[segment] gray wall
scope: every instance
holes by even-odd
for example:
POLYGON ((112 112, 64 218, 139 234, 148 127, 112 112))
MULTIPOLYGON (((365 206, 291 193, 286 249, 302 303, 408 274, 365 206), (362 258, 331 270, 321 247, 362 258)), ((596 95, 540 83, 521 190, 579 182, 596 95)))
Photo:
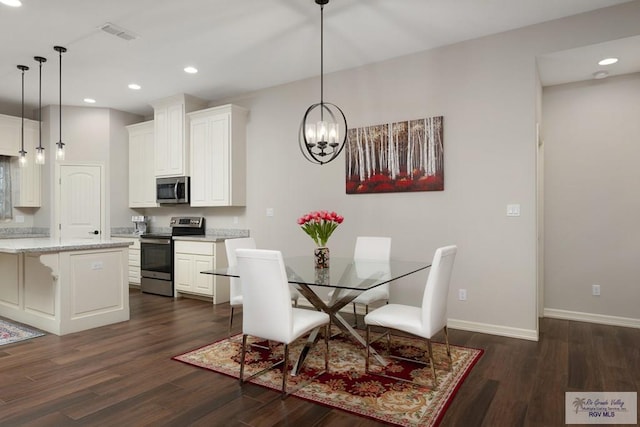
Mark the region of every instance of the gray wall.
POLYGON ((640 157, 640 73, 606 79, 544 88, 543 98, 546 190, 545 194, 546 248, 545 267, 545 314, 563 317, 590 314, 636 319, 636 324, 640 324, 640 288, 638 284, 640 276, 640 229, 638 225, 640 169, 637 164, 640 157), (601 296, 592 296, 592 284, 601 285, 601 296))

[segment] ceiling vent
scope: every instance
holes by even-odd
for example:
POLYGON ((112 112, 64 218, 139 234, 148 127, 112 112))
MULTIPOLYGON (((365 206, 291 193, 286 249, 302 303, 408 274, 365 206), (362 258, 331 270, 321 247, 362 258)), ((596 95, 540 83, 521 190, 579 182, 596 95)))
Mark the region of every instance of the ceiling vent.
POLYGON ((103 31, 127 41, 133 40, 139 37, 132 32, 123 28, 108 22, 98 27, 103 31))

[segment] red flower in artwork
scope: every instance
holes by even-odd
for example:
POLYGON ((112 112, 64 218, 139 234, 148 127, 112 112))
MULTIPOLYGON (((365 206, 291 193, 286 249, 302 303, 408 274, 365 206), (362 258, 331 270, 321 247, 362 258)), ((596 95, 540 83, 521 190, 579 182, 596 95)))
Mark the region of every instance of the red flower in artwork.
POLYGON ((381 183, 386 183, 390 181, 390 180, 389 176, 382 174, 373 174, 369 180, 369 182, 374 184, 381 183))
POLYGON ((395 189, 393 185, 390 183, 386 182, 380 184, 375 187, 375 191, 378 192, 393 192, 395 189))
POLYGON ((399 190, 406 190, 410 188, 413 184, 413 181, 409 179, 403 178, 404 179, 400 179, 396 180, 396 188, 399 190))

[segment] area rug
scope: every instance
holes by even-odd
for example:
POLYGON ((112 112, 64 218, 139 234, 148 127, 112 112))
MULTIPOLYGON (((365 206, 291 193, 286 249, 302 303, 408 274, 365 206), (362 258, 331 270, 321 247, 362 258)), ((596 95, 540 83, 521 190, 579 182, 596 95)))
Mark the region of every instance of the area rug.
POLYGON ((23 325, 10 322, 0 318, 0 345, 9 344, 44 335, 43 332, 30 328, 23 325))
MULTIPOLYGON (((324 369, 324 345, 316 345, 309 354, 305 362, 303 372, 289 380, 287 387, 289 391, 309 382, 291 395, 314 402, 394 425, 405 426, 437 426, 458 389, 482 354, 483 350, 451 345, 452 363, 450 367, 445 345, 433 342, 438 385, 433 387, 430 367, 410 362, 388 359, 391 363, 384 368, 386 373, 397 377, 410 378, 422 385, 417 386, 407 382, 364 373, 366 351, 351 340, 340 336, 331 338, 329 372, 309 381, 318 372, 324 369)), ((225 339, 172 358, 181 362, 238 378, 242 335, 236 335, 229 340, 225 339)), ((269 342, 250 338, 249 342, 255 344, 247 352, 246 377, 282 359, 283 346, 279 344, 269 346, 269 342)), ((411 358, 423 353, 426 344, 415 339, 393 336, 391 343, 391 354, 411 358)), ((273 369, 255 378, 250 382, 280 391, 282 376, 282 369, 273 369)), ((306 340, 301 339, 290 345, 290 359, 295 361, 306 340)), ((382 372, 382 366, 372 363, 370 368, 382 372)), ((386 352, 386 341, 381 339, 382 347, 386 352)))

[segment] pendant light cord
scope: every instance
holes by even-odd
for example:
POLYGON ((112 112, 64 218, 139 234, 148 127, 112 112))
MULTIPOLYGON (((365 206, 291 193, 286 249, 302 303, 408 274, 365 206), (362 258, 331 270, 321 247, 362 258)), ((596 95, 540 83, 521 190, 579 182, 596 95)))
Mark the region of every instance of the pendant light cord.
POLYGON ((41 105, 42 79, 42 61, 40 61, 39 66, 39 112, 38 116, 39 124, 39 144, 38 148, 42 151, 42 109, 41 105))
MULTIPOLYGON (((59 143, 62 144, 62 109, 61 105, 62 99, 62 49, 58 49, 59 55, 59 143)), ((60 148, 62 148, 62 145, 60 145, 60 148)))
POLYGON ((20 156, 23 157, 26 153, 24 149, 24 77, 25 71, 29 70, 29 67, 24 65, 18 65, 17 68, 22 71, 21 81, 22 79, 21 86, 21 141, 21 145, 20 156))
POLYGON ((22 105, 21 116, 21 154, 24 153, 24 74, 25 70, 23 68, 22 73, 22 97, 21 101, 22 105))
POLYGON ((323 31, 324 26, 323 21, 323 16, 324 4, 321 4, 321 61, 321 66, 320 87, 321 91, 320 104, 320 113, 321 121, 323 121, 324 110, 323 91, 323 74, 324 76, 323 67, 323 43, 324 45, 323 38, 324 40, 323 31))
POLYGON ((60 46, 54 46, 54 50, 59 53, 59 142, 57 143, 59 151, 63 150, 64 144, 62 141, 62 54, 68 50, 64 47, 60 46))
POLYGON ((46 62, 46 58, 39 56, 35 56, 34 58, 39 64, 39 106, 38 110, 39 132, 39 137, 38 150, 41 155, 43 155, 42 150, 43 150, 42 143, 42 100, 41 102, 42 96, 42 63, 46 62))

